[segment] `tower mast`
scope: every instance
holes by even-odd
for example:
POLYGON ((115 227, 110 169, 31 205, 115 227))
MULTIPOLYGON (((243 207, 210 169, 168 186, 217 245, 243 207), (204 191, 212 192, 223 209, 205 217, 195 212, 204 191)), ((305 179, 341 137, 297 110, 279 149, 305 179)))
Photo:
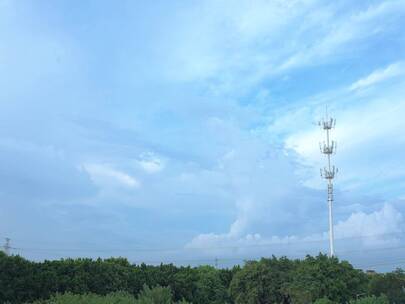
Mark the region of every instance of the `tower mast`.
POLYGON ((331 131, 335 126, 336 120, 333 118, 328 117, 327 111, 325 116, 319 123, 320 127, 325 131, 326 138, 326 142, 320 143, 320 148, 321 152, 326 156, 327 160, 327 166, 320 170, 321 176, 327 180, 327 198, 329 213, 329 253, 332 258, 334 255, 334 238, 333 215, 333 180, 338 171, 333 164, 331 166, 331 158, 332 154, 336 153, 336 141, 330 139, 331 131))

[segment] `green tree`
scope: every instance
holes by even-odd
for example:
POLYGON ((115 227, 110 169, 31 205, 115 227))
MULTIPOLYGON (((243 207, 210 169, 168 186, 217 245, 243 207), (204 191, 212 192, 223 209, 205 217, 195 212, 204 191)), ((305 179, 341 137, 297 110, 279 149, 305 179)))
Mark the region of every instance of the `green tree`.
POLYGON ((4 303, 8 302, 15 303, 19 303, 25 301, 30 301, 37 298, 37 284, 34 275, 35 267, 35 263, 30 262, 19 256, 7 256, 2 252, 0 252, 0 303, 4 303))
MULTIPOLYGON (((116 292, 105 295, 89 294, 74 294, 69 292, 64 294, 58 294, 46 300, 38 300, 32 304, 113 304, 111 303, 120 304, 174 304, 171 298, 171 292, 169 288, 157 287, 150 289, 146 285, 140 294, 137 299, 131 294, 124 292, 116 292)), ((189 304, 185 300, 180 302, 176 304, 189 304)))
POLYGON ((172 302, 172 294, 170 288, 158 286, 152 289, 151 289, 146 285, 144 285, 144 287, 140 294, 138 298, 137 304, 171 304, 172 302))
MULTIPOLYGON (((359 299, 350 301, 350 304, 388 304, 390 303, 387 296, 383 295, 382 295, 378 297, 373 296, 367 297, 366 297, 359 299)), ((396 303, 404 303, 402 302, 393 302, 396 303)))
POLYGON ((336 304, 338 303, 334 302, 327 298, 322 298, 317 300, 313 303, 316 304, 336 304))
POLYGON ((362 271, 354 269, 347 261, 340 261, 334 257, 331 258, 321 254, 316 257, 307 256, 304 260, 298 262, 296 267, 292 275, 292 282, 287 286, 286 290, 292 297, 294 303, 310 303, 321 298, 327 298, 338 303, 345 303, 354 298, 359 294, 367 292, 367 277, 362 271))
POLYGON ((174 299, 178 301, 184 299, 192 302, 197 291, 197 282, 199 278, 196 268, 186 267, 181 267, 178 272, 174 276, 174 278, 170 285, 171 288, 174 294, 174 299))
POLYGON ((64 294, 58 294, 46 300, 38 300, 32 304, 109 304, 113 303, 128 304, 139 304, 135 297, 129 294, 121 292, 113 293, 104 296, 100 295, 92 294, 74 294, 69 292, 64 294))
POLYGON ((280 303, 283 299, 284 291, 286 286, 292 279, 292 271, 296 266, 297 261, 292 261, 286 258, 277 259, 274 255, 271 259, 267 259, 263 258, 259 261, 248 261, 242 269, 235 274, 230 285, 230 291, 232 298, 236 304, 263 304, 280 303))
POLYGON ((369 289, 369 293, 373 295, 379 296, 385 293, 390 303, 405 303, 405 273, 403 269, 398 269, 390 273, 382 274, 376 274, 371 276, 370 280, 369 289))
POLYGON ((216 304, 223 304, 228 302, 228 295, 227 288, 223 285, 223 281, 221 279, 219 271, 213 267, 209 266, 201 266, 197 268, 197 273, 196 290, 193 300, 192 298, 193 303, 198 304, 209 304, 207 303, 216 304))

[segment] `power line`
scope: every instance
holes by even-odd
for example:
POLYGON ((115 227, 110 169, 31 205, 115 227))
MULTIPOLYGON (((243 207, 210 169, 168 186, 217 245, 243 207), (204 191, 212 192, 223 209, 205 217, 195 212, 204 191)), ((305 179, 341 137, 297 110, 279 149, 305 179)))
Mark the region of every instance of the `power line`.
MULTIPOLYGON (((227 257, 217 258, 219 257, 211 258, 187 259, 179 259, 159 260, 161 261, 153 260, 143 260, 142 263, 153 264, 158 264, 162 263, 166 264, 173 263, 190 263, 198 264, 205 263, 215 265, 216 268, 220 262, 232 262, 255 261, 260 260, 263 256, 258 256, 254 257, 250 256, 246 257, 227 257)), ((369 263, 363 264, 351 263, 357 268, 364 268, 380 266, 398 265, 405 264, 405 260, 402 256, 401 258, 389 261, 385 261, 373 263, 369 263)), ((374 249, 368 250, 368 252, 377 251, 381 249, 386 250, 401 249, 405 249, 405 247, 394 247, 386 248, 381 248, 373 250, 374 249)), ((304 258, 308 253, 300 255, 290 255, 285 257, 292 259, 297 259, 304 258)), ((340 254, 345 252, 339 252, 340 254)), ((280 257, 285 255, 279 255, 280 257)))
MULTIPOLYGON (((179 263, 193 263, 197 264, 202 263, 212 264, 218 266, 219 262, 232 262, 255 261, 259 260, 264 257, 232 257, 228 258, 224 257, 222 258, 212 258, 190 259, 179 259, 159 260, 161 261, 153 260, 142 260, 141 262, 149 264, 159 264, 164 263, 162 264, 179 263)), ((352 263, 357 268, 364 268, 381 266, 398 265, 405 264, 405 258, 401 258, 385 262, 371 263, 362 264, 352 263)), ((302 256, 287 256, 291 259, 298 258, 302 258, 302 256)))
MULTIPOLYGON (((278 246, 292 246, 297 245, 322 243, 328 240, 325 239, 319 239, 315 240, 289 241, 257 244, 253 244, 221 246, 197 247, 189 247, 145 248, 134 248, 130 249, 116 248, 107 249, 65 248, 49 248, 27 247, 12 247, 12 249, 26 251, 58 252, 92 252, 96 253, 123 252, 170 252, 181 251, 204 250, 229 249, 234 250, 248 248, 268 248, 278 246)), ((361 239, 374 238, 386 236, 398 236, 405 235, 405 232, 398 232, 396 233, 391 233, 377 234, 357 236, 336 238, 336 241, 352 240, 361 239)), ((344 251, 339 251, 340 253, 344 253, 344 251)))
MULTIPOLYGON (((164 263, 164 264, 175 263, 180 263, 199 264, 204 263, 211 264, 217 268, 220 262, 241 262, 251 260, 249 261, 262 259, 262 256, 246 256, 244 257, 220 257, 210 258, 188 259, 182 259, 152 260, 139 260, 139 263, 155 264, 159 264, 164 263)), ((381 266, 398 265, 405 263, 405 261, 402 257, 401 259, 381 262, 369 264, 361 264, 353 263, 353 265, 359 268, 364 268, 381 266)), ((388 250, 392 250, 405 249, 404 245, 397 247, 386 247, 382 248, 364 249, 368 252, 388 250)), ((290 258, 302 258, 309 254, 309 252, 306 252, 300 255, 278 255, 281 256, 286 256, 290 258)), ((348 251, 339 251, 339 254, 351 253, 356 252, 362 252, 365 250, 350 250, 348 251)), ((23 249, 19 248, 9 247, 12 249, 23 249)))

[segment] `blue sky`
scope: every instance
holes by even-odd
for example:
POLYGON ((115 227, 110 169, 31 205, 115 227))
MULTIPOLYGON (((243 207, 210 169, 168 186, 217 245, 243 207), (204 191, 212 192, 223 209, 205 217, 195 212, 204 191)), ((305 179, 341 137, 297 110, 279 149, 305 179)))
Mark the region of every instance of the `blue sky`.
POLYGON ((55 258, 70 256, 100 256, 123 255, 135 262, 211 263, 216 258, 225 266, 247 258, 280 254, 296 257, 327 250, 327 214, 325 183, 319 176, 319 168, 325 163, 317 146, 323 135, 315 123, 324 115, 326 105, 338 121, 333 136, 338 142, 338 154, 333 158, 340 170, 336 183, 335 225, 337 255, 365 268, 390 268, 401 265, 404 252, 405 148, 405 64, 405 1, 270 1, 96 1, 0 1, 0 237, 11 236, 14 251, 32 259, 55 258))

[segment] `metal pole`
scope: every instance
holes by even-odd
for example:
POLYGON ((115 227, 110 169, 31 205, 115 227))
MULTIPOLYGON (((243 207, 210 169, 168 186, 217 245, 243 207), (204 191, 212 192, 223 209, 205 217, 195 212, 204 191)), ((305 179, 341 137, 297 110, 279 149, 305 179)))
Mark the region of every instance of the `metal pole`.
POLYGON ((5 238, 6 242, 3 248, 4 248, 4 251, 6 255, 10 255, 10 248, 11 250, 10 241, 12 239, 8 238, 5 238))
POLYGON ((333 257, 334 255, 334 236, 333 217, 333 184, 330 182, 329 181, 328 188, 328 197, 329 217, 329 242, 330 256, 333 257))

